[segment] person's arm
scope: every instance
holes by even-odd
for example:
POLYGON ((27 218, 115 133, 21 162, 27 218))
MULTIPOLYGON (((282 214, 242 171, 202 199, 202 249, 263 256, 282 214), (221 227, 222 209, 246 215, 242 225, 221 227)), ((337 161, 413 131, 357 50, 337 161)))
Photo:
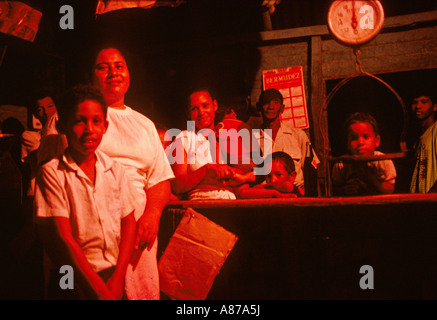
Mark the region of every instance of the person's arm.
POLYGON ((251 171, 247 173, 235 172, 233 176, 230 178, 223 181, 223 185, 229 186, 235 189, 237 189, 247 184, 249 186, 254 186, 256 180, 256 176, 254 172, 255 171, 251 171))
POLYGON ((436 180, 432 187, 431 187, 427 193, 437 193, 437 180, 436 180))
POLYGON ((119 249, 119 255, 116 269, 112 277, 108 280, 107 284, 110 289, 118 299, 121 299, 123 294, 124 288, 124 281, 128 265, 130 261, 132 254, 136 237, 136 223, 134 215, 134 212, 133 212, 121 220, 121 237, 119 249))
POLYGON ((238 188, 237 193, 238 191, 238 197, 242 199, 265 198, 293 198, 297 197, 297 195, 292 193, 282 193, 275 189, 269 189, 264 187, 266 186, 262 185, 257 185, 253 187, 246 186, 248 187, 244 187, 238 188))
POLYGON ((282 193, 293 193, 294 191, 294 187, 293 183, 289 181, 286 181, 281 183, 275 182, 269 183, 265 185, 265 188, 268 189, 274 189, 282 193))
POLYGON ((149 189, 144 192, 146 192, 147 200, 146 207, 144 212, 138 221, 138 228, 135 243, 135 249, 143 250, 144 248, 151 249, 157 236, 159 228, 159 223, 162 211, 170 199, 171 186, 169 181, 165 180, 153 186, 149 189))
POLYGON ((228 165, 208 163, 194 171, 189 171, 186 151, 184 154, 184 163, 174 163, 172 167, 175 178, 171 182, 172 191, 177 195, 181 195, 195 188, 199 183, 206 182, 218 185, 220 180, 227 179, 234 177, 236 170, 228 165))
POLYGON ((44 245, 50 258, 56 265, 60 266, 66 264, 72 266, 74 273, 74 279, 77 280, 85 295, 90 299, 97 299, 112 300, 116 299, 115 295, 111 292, 107 285, 93 269, 89 263, 80 246, 73 236, 69 219, 64 217, 55 217, 51 218, 46 218, 46 223, 39 226, 40 235, 44 245))
POLYGON ((196 170, 189 173, 188 175, 188 166, 185 160, 185 163, 179 164, 173 164, 172 167, 175 177, 171 182, 171 186, 173 191, 176 195, 181 195, 193 189, 203 180, 206 175, 207 170, 205 165, 196 170))
MULTIPOLYGON (((387 171, 388 169, 379 168, 374 164, 370 164, 365 167, 364 173, 363 177, 368 179, 369 183, 375 188, 378 194, 390 194, 394 192, 395 187, 394 178, 387 180, 387 174, 391 176, 395 177, 395 174, 390 175, 387 171)), ((390 167, 394 168, 390 170, 395 172, 394 165, 389 161, 390 167)))
POLYGON ((394 192, 395 186, 393 183, 390 183, 386 181, 380 180, 376 177, 372 177, 372 179, 371 179, 374 186, 379 194, 391 194, 394 192))

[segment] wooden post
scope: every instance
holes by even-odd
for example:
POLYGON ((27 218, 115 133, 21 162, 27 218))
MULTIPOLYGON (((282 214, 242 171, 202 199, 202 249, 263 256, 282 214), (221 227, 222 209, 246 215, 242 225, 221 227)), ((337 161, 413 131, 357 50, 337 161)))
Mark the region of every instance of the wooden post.
POLYGON ((330 178, 326 176, 326 172, 327 160, 324 154, 324 150, 325 148, 323 138, 328 132, 321 132, 327 128, 321 127, 321 125, 319 116, 324 107, 325 91, 325 86, 322 71, 322 41, 321 36, 311 36, 311 54, 310 58, 311 72, 311 84, 310 101, 314 136, 312 137, 313 145, 317 155, 320 159, 320 163, 318 167, 318 190, 319 196, 329 196, 328 180, 330 178))
POLYGON ((0 54, 0 66, 1 68, 4 58, 4 57, 6 53, 8 47, 7 45, 3 45, 2 47, 1 45, 0 54))
POLYGON ((263 16, 264 30, 266 31, 270 31, 272 30, 272 26, 270 12, 267 10, 263 12, 263 16))

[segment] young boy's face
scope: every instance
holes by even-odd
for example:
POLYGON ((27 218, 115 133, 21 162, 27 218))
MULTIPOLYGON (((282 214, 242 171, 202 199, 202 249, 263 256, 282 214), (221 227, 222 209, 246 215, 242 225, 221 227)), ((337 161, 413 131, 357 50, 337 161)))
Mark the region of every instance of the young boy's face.
POLYGON ((103 112, 100 103, 92 100, 87 100, 78 105, 77 110, 72 118, 67 122, 66 132, 69 148, 78 155, 81 155, 85 157, 94 153, 99 145, 106 130, 108 125, 103 112))
POLYGON ((380 141, 380 136, 375 134, 372 127, 369 123, 361 122, 357 122, 349 126, 348 137, 348 149, 351 154, 356 155, 362 155, 366 156, 368 155, 372 155, 377 147, 379 147, 380 141))
POLYGON ((429 97, 425 96, 421 96, 414 99, 413 98, 412 108, 415 115, 418 120, 423 120, 433 115, 437 110, 437 103, 433 104, 432 100, 429 97))
POLYGON ((266 180, 267 183, 277 184, 282 185, 286 183, 287 182, 294 183, 295 177, 295 173, 289 174, 286 170, 282 162, 277 160, 273 160, 272 163, 272 167, 270 173, 267 175, 266 180))

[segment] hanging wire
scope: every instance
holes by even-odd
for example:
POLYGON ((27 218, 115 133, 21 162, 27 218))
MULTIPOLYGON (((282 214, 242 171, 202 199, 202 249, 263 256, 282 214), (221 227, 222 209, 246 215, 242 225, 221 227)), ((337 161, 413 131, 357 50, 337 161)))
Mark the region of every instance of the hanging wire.
POLYGON ((1 50, 0 55, 0 67, 2 66, 3 62, 6 52, 6 50, 9 48, 7 47, 9 46, 5 45, 1 47, 0 52, 1 50))
POLYGON ((389 159, 405 157, 406 153, 408 152, 406 142, 406 137, 408 126, 408 113, 405 104, 399 94, 386 82, 374 75, 363 70, 362 64, 359 58, 361 51, 359 48, 354 48, 354 54, 356 58, 355 65, 356 73, 340 81, 330 92, 326 98, 324 105, 319 114, 319 120, 320 130, 323 140, 323 159, 325 170, 327 174, 327 182, 325 185, 325 194, 330 194, 331 187, 330 170, 330 162, 333 161, 347 160, 354 161, 364 161, 389 159), (403 128, 401 132, 400 145, 401 153, 396 153, 388 154, 381 156, 364 157, 356 156, 351 156, 331 157, 331 150, 328 137, 326 136, 328 131, 327 126, 327 115, 325 119, 323 116, 327 109, 330 102, 337 92, 346 84, 353 79, 363 76, 367 76, 372 78, 383 84, 386 87, 394 94, 402 108, 403 116, 403 128))

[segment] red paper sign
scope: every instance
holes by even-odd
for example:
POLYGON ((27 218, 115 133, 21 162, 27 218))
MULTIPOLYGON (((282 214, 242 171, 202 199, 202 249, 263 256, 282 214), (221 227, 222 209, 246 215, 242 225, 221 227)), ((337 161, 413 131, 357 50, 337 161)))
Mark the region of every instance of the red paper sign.
POLYGON ((279 89, 284 99, 284 111, 281 116, 281 121, 290 121, 293 127, 303 129, 309 128, 309 124, 304 87, 302 66, 292 67, 279 69, 265 70, 263 72, 263 84, 264 90, 271 88, 279 89))

